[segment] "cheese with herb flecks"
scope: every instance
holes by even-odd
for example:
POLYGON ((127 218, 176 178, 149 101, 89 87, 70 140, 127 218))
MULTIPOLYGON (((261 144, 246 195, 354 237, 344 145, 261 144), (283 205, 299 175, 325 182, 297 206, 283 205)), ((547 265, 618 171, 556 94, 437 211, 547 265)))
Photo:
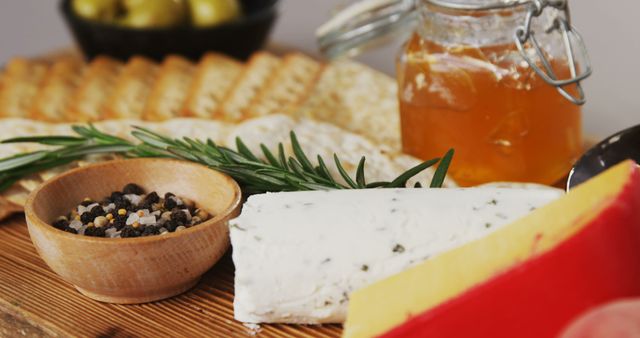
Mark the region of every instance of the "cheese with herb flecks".
POLYGON ((271 193, 251 196, 245 204, 241 216, 230 222, 234 264, 236 268, 234 310, 236 320, 252 323, 340 323, 344 321, 350 292, 407 269, 440 253, 486 235, 494 230, 519 218, 561 196, 562 190, 538 188, 471 188, 467 189, 383 189, 271 193))

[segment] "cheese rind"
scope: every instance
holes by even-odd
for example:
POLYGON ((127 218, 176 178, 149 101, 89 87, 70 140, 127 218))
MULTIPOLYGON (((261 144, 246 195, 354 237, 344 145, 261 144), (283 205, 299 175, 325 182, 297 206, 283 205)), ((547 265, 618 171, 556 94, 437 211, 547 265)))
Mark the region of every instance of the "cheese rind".
POLYGON ((230 221, 234 263, 236 267, 234 311, 236 320, 254 323, 339 323, 344 321, 350 292, 411 267, 437 254, 483 236, 504 225, 561 196, 563 192, 556 189, 473 189, 386 189, 302 192, 262 194, 249 197, 239 218, 230 221))

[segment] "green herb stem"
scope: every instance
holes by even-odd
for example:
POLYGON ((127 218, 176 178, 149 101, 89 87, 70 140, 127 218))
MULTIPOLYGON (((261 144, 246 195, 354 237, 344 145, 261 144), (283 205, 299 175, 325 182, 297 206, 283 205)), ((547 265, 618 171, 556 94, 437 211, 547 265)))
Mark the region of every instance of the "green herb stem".
POLYGON ((404 187, 408 180, 435 164, 440 163, 430 184, 431 188, 441 187, 453 155, 453 150, 449 151, 442 160, 434 159, 422 163, 406 171, 390 182, 379 182, 367 183, 365 179, 365 157, 361 158, 354 179, 350 176, 342 165, 338 156, 334 154, 334 163, 346 185, 340 183, 331 174, 324 159, 317 155, 318 166, 314 167, 300 145, 294 132, 289 133, 294 156, 287 157, 281 142, 276 153, 271 152, 264 144, 259 145, 265 161, 252 152, 240 138, 236 140, 236 151, 217 145, 210 139, 204 141, 190 138, 173 139, 141 127, 134 127, 131 135, 140 142, 135 143, 100 131, 92 125, 72 127, 76 136, 38 136, 14 138, 2 141, 2 143, 36 143, 55 147, 49 149, 15 155, 0 160, 0 191, 7 189, 14 183, 28 175, 68 164, 93 154, 118 154, 128 158, 143 157, 174 158, 199 163, 228 174, 238 182, 246 193, 278 192, 283 191, 345 189, 385 188, 404 187))

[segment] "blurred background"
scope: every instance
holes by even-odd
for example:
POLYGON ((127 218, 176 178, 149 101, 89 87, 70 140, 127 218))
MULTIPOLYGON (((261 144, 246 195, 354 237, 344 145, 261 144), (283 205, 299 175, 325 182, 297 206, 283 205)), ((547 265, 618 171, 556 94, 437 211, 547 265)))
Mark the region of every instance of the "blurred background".
MULTIPOLYGON (((596 73, 585 83, 588 101, 584 111, 584 122, 587 133, 600 138, 619 130, 640 123, 640 86, 636 83, 640 78, 640 67, 637 60, 640 53, 640 29, 635 18, 640 11, 640 3, 636 0, 598 1, 590 0, 572 0, 571 5, 574 23, 583 34, 589 49, 596 73)), ((12 57, 38 55, 71 46, 73 42, 58 10, 58 1, 28 0, 2 0, 0 4, 0 65, 12 57)), ((314 33, 315 29, 328 18, 335 9, 349 2, 342 0, 283 0, 280 7, 280 16, 271 39, 272 44, 300 50, 317 56, 314 33)), ((394 57, 401 41, 364 55, 358 59, 389 74, 394 74, 394 57)))

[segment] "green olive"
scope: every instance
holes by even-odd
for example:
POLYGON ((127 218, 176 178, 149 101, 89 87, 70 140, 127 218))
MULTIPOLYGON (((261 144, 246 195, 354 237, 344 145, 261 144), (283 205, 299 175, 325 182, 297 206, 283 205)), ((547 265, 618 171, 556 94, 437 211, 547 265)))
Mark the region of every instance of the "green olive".
POLYGON ((242 14, 240 5, 238 0, 189 0, 189 5, 192 23, 197 27, 210 26, 219 24, 233 20, 237 18, 242 14))
POLYGON ((185 0, 123 0, 124 13, 123 17, 119 19, 119 23, 126 26, 136 28, 150 28, 175 26, 184 23, 187 17, 187 8, 185 0))
POLYGON ((118 0, 72 0, 72 10, 79 16, 89 20, 93 20, 105 22, 112 22, 116 17, 119 7, 118 0))

